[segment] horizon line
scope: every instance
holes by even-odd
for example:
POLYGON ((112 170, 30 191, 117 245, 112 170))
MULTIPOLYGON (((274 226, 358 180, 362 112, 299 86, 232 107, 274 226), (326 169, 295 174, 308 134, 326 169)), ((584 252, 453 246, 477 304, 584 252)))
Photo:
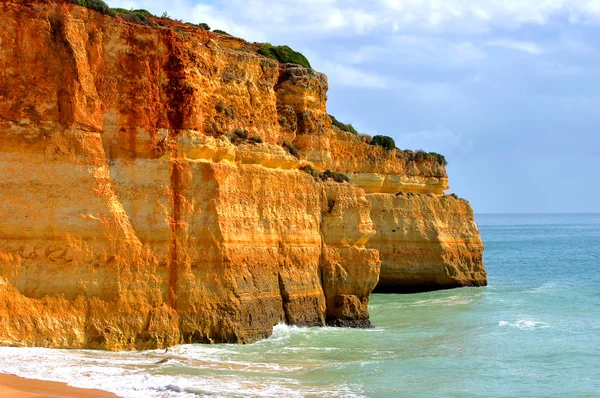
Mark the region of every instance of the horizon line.
POLYGON ((600 212, 474 212, 475 215, 589 215, 591 214, 596 215, 600 215, 600 212))

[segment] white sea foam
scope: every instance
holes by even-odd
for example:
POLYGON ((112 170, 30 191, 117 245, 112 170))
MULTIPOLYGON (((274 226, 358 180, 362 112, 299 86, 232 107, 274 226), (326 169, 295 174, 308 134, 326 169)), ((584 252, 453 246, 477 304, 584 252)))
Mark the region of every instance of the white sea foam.
POLYGON ((555 290, 560 286, 555 282, 546 282, 540 286, 531 290, 530 292, 533 293, 543 293, 555 290))
POLYGON ((309 327, 290 325, 279 323, 273 327, 272 335, 269 337, 256 343, 257 344, 273 343, 279 341, 286 341, 296 336, 300 335, 313 336, 311 335, 320 336, 327 334, 337 335, 342 334, 369 333, 376 333, 384 331, 380 328, 360 328, 356 329, 352 328, 345 328, 325 326, 309 327))
POLYGON ((229 355, 240 354, 234 350, 222 349, 217 346, 190 345, 175 347, 166 355, 164 351, 128 352, 115 353, 80 350, 57 350, 37 348, 0 348, 1 372, 37 379, 64 382, 76 387, 101 389, 125 397, 138 398, 147 397, 184 398, 201 395, 224 396, 278 397, 282 396, 297 397, 309 395, 330 396, 360 396, 350 388, 343 385, 331 386, 330 391, 326 388, 311 388, 301 385, 291 376, 302 368, 298 366, 284 366, 279 364, 263 362, 247 362, 228 359, 229 355), (178 374, 169 374, 169 367, 180 364, 171 372, 178 374), (156 363, 165 357, 170 360, 165 363, 156 363), (262 377, 253 377, 254 373, 262 377))
MULTIPOLYGON (((115 393, 120 396, 136 398, 142 397, 186 398, 201 395, 222 396, 285 397, 316 396, 361 396, 355 385, 351 388, 342 383, 326 386, 312 386, 303 384, 296 378, 300 374, 316 371, 324 365, 321 361, 312 362, 271 360, 268 353, 272 351, 285 352, 294 338, 311 339, 324 333, 350 333, 352 329, 332 328, 314 328, 291 326, 281 324, 275 326, 271 337, 249 346, 231 345, 185 345, 173 347, 166 352, 162 349, 140 352, 108 352, 84 350, 63 350, 36 348, 0 348, 0 372, 37 379, 64 382, 76 387, 101 389, 115 393)), ((294 347, 308 352, 316 350, 328 352, 339 348, 294 347)), ((294 350, 289 350, 291 356, 296 355, 294 350)), ((379 330, 367 329, 365 333, 379 330)))
POLYGON ((281 340, 286 340, 293 336, 297 334, 301 334, 309 332, 312 328, 307 327, 291 325, 287 325, 283 323, 279 323, 273 327, 272 331, 272 335, 266 339, 265 339, 260 342, 271 342, 281 340))
POLYGON ((283 349, 284 351, 299 352, 311 351, 326 352, 337 351, 341 351, 344 349, 340 347, 284 347, 283 349))
MULTIPOLYGON (((340 347, 298 347, 293 340, 304 342, 326 335, 346 337, 345 334, 381 332, 381 329, 353 329, 329 327, 302 327, 279 324, 274 327, 272 336, 250 346, 230 345, 182 345, 166 350, 153 350, 141 352, 108 352, 85 350, 63 350, 36 348, 0 348, 0 372, 37 379, 64 382, 77 387, 102 389, 124 397, 151 397, 184 398, 201 395, 222 396, 286 397, 315 396, 341 396, 355 397, 362 395, 355 385, 351 387, 342 383, 314 386, 303 384, 297 379, 298 375, 316 371, 325 365, 322 360, 310 361, 271 360, 269 352, 288 352, 294 357, 297 352, 336 351, 340 347)), ((332 370, 347 363, 328 364, 332 370)))
POLYGON ((468 298, 463 296, 455 295, 454 296, 432 299, 421 300, 410 303, 411 306, 444 306, 465 305, 470 304, 472 301, 468 298))
POLYGON ((533 330, 547 328, 551 327, 547 323, 535 320, 528 320, 522 319, 524 320, 519 320, 514 322, 502 321, 499 322, 499 326, 503 327, 504 326, 515 328, 522 330, 533 330))

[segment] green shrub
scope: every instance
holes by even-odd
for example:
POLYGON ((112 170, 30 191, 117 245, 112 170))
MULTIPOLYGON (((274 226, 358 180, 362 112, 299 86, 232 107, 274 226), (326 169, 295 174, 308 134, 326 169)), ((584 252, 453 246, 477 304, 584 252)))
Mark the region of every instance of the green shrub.
POLYGON ((263 139, 259 136, 254 136, 250 138, 250 141, 256 144, 258 144, 263 143, 263 139))
POLYGON ((149 17, 155 17, 152 13, 147 10, 143 9, 133 9, 129 10, 121 8, 113 8, 112 10, 117 14, 123 14, 125 13, 138 15, 139 16, 148 18, 149 17))
POLYGON ((200 23, 195 26, 197 26, 202 29, 208 31, 212 30, 211 29, 209 25, 205 23, 200 23))
POLYGON ((269 43, 265 43, 258 51, 258 53, 269 58, 274 59, 282 63, 292 63, 303 66, 307 68, 312 68, 309 62, 304 55, 291 49, 289 46, 274 46, 269 43))
POLYGON ((315 169, 310 165, 307 165, 300 169, 303 171, 307 173, 313 177, 314 179, 318 181, 323 179, 323 174, 317 170, 315 169))
POLYGON ((115 16, 115 13, 104 1, 100 0, 67 0, 71 3, 91 9, 107 15, 115 16))
POLYGON ((226 107, 224 110, 226 116, 230 119, 235 119, 235 113, 234 108, 230 106, 231 107, 226 107))
POLYGON ((329 179, 333 179, 335 181, 339 183, 350 182, 350 180, 345 174, 332 171, 328 170, 321 172, 315 169, 311 165, 307 165, 300 169, 312 176, 315 180, 320 181, 325 181, 329 179))
POLYGON ((224 133, 215 120, 211 118, 212 119, 207 119, 204 124, 204 133, 207 135, 214 137, 219 137, 223 135, 224 133))
POLYGON ((336 172, 330 170, 326 170, 323 174, 324 177, 332 179, 337 182, 340 183, 346 182, 350 182, 350 180, 346 175, 342 173, 336 172))
POLYGON ((278 122, 280 126, 285 127, 289 126, 289 122, 287 118, 285 116, 281 116, 280 118, 279 116, 278 122))
POLYGON ((396 155, 397 158, 412 162, 416 161, 431 160, 441 165, 446 166, 447 162, 444 156, 435 152, 430 152, 428 153, 421 149, 416 151, 408 150, 397 150, 396 155))
POLYGON ((249 137, 248 135, 248 131, 244 129, 240 128, 237 128, 227 134, 227 136, 234 145, 238 145, 247 142, 249 137))
POLYGON ((354 134, 358 135, 359 134, 357 130, 354 128, 352 124, 346 124, 346 131, 347 131, 354 134))
POLYGON ((246 140, 248 139, 248 131, 244 129, 238 128, 237 127, 234 131, 234 133, 237 137, 241 139, 246 140))
POLYGON ((338 128, 343 131, 349 132, 357 135, 359 134, 357 130, 351 125, 353 124, 345 124, 339 121, 332 115, 327 115, 331 118, 332 124, 338 128))
POLYGON ((224 102, 220 102, 215 105, 215 110, 220 113, 224 111, 225 107, 226 106, 222 103, 224 102))
POLYGON ((334 199, 328 199, 327 207, 328 205, 327 213, 330 214, 332 213, 336 203, 334 199))
POLYGON ((284 141, 282 145, 288 152, 294 156, 299 159, 300 157, 299 151, 298 151, 292 143, 288 141, 284 141))
POLYGON ((373 137, 371 141, 371 145, 381 146, 382 147, 388 150, 396 149, 395 142, 391 137, 379 135, 377 135, 373 137))
POLYGON ((214 33, 218 33, 223 35, 232 36, 232 35, 224 31, 219 29, 217 29, 213 30, 214 33))
POLYGON ((428 153, 421 149, 419 149, 414 152, 414 157, 417 161, 426 159, 428 157, 428 153))
POLYGON ((404 159, 408 161, 413 161, 415 160, 415 156, 414 151, 406 149, 404 150, 397 150, 396 155, 396 157, 400 159, 404 159))
POLYGON ((120 8, 111 9, 115 12, 115 15, 117 15, 128 21, 135 23, 149 26, 153 26, 154 24, 149 18, 155 16, 148 11, 143 9, 129 10, 124 9, 120 8))
POLYGON ((429 152, 429 155, 434 158, 437 162, 439 164, 445 166, 448 164, 444 156, 438 153, 434 152, 429 152))

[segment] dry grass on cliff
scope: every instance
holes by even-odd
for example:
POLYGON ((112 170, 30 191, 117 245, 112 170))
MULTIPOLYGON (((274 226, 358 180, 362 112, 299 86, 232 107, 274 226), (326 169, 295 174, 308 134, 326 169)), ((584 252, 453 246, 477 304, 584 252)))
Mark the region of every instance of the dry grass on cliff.
POLYGON ((438 164, 441 166, 446 166, 448 163, 444 156, 438 153, 434 152, 427 152, 421 149, 416 151, 408 150, 403 150, 397 149, 396 153, 396 157, 405 161, 410 162, 419 162, 430 161, 438 164))
POLYGON ((331 179, 339 183, 350 182, 350 180, 345 174, 328 170, 321 172, 315 169, 312 166, 308 165, 300 169, 310 175, 317 181, 326 181, 331 179))

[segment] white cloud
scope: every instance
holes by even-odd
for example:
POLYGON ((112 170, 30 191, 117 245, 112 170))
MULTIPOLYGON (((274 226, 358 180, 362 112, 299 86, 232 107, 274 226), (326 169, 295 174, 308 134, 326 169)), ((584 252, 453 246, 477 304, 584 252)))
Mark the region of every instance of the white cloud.
POLYGON ((506 48, 525 52, 530 54, 537 55, 544 53, 544 50, 540 46, 535 43, 531 42, 523 41, 508 39, 497 39, 499 40, 486 41, 488 45, 506 48))
POLYGON ((354 59, 353 53, 357 53, 363 56, 364 60, 368 60, 368 55, 373 55, 373 59, 392 59, 397 65, 417 65, 442 66, 447 69, 460 68, 471 68, 477 65, 486 58, 486 54, 478 43, 462 40, 454 42, 447 38, 429 35, 405 34, 391 36, 386 46, 377 46, 377 53, 372 46, 365 55, 363 48, 353 49, 345 59, 354 59))
POLYGON ((392 32, 406 29, 475 32, 488 30, 494 27, 517 27, 523 24, 546 24, 557 16, 564 15, 573 23, 600 23, 600 0, 489 0, 483 1, 461 0, 374 0, 369 2, 353 0, 256 0, 223 0, 216 2, 205 0, 154 0, 109 0, 110 5, 126 8, 146 8, 160 15, 165 10, 172 16, 193 22, 206 22, 220 28, 226 24, 231 30, 238 26, 244 26, 252 31, 262 32, 274 42, 277 37, 299 33, 316 36, 334 33, 348 35, 355 35, 375 31, 392 32), (204 10, 205 14, 190 10, 204 10))

